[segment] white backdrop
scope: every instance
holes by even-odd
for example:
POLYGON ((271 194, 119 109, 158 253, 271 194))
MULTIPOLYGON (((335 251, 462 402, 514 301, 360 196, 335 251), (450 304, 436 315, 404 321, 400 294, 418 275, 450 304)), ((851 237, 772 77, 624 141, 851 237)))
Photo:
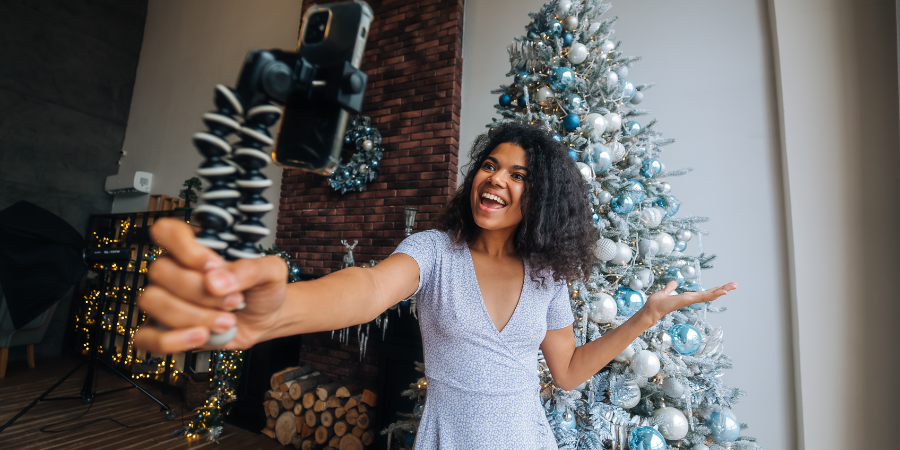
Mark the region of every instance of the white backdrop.
MULTIPOLYGON (((711 234, 703 239, 703 250, 719 255, 715 268, 704 273, 705 285, 736 281, 740 289, 719 303, 729 309, 709 321, 725 329, 726 351, 734 360, 734 369, 727 373, 724 381, 749 393, 734 409, 739 419, 750 426, 746 434, 754 436, 769 450, 795 449, 795 418, 783 197, 773 64, 766 3, 758 0, 698 1, 645 0, 615 2, 607 17, 619 16, 615 31, 625 53, 644 57, 630 69, 629 79, 637 83, 654 82, 658 85, 646 92, 642 106, 653 113, 639 120, 643 123, 658 117, 658 130, 677 140, 661 157, 668 168, 693 167, 696 172, 667 180, 683 204, 680 214, 709 216, 712 220, 704 226, 711 234)), ((498 99, 488 91, 510 81, 503 76, 509 69, 506 47, 515 36, 523 34, 528 12, 536 11, 544 0, 470 0, 466 2, 461 130, 461 153, 466 153, 474 138, 495 115, 493 107, 498 99)), ((689 242, 688 251, 697 251, 697 240, 689 242)), ((460 166, 468 162, 468 155, 460 155, 460 166)))

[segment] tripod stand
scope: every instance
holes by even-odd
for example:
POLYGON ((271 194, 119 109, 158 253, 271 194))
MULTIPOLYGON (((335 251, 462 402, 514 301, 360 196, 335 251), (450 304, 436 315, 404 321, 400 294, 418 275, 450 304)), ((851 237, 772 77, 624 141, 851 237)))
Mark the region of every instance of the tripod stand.
POLYGON ((172 420, 176 417, 174 410, 141 387, 106 361, 97 356, 100 343, 101 328, 99 320, 105 310, 107 299, 107 288, 109 273, 108 264, 104 264, 101 276, 100 302, 97 309, 98 319, 94 321, 95 325, 91 338, 91 343, 88 358, 80 363, 11 419, 0 427, 0 433, 11 425, 39 402, 46 401, 81 399, 84 404, 91 404, 97 396, 105 395, 129 389, 135 388, 161 406, 161 411, 165 411, 167 420, 172 420), (94 386, 95 374, 95 367, 99 362, 116 375, 131 384, 130 386, 97 393, 94 386), (88 367, 83 386, 79 396, 73 396, 44 398, 86 364, 88 367))

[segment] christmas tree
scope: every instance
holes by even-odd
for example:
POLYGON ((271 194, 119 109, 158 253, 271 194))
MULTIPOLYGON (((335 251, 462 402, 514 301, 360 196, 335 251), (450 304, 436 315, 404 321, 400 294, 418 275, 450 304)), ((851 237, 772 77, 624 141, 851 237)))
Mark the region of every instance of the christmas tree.
MULTIPOLYGON (((666 179, 687 173, 689 169, 667 171, 660 158, 663 148, 675 141, 663 138, 654 128, 655 121, 641 123, 638 118, 650 112, 636 108, 651 85, 629 82, 629 68, 640 58, 623 54, 612 30, 615 20, 601 18, 612 6, 597 0, 556 0, 532 14, 524 36, 517 37, 509 49, 512 83, 491 92, 500 96, 496 109, 500 116, 489 127, 512 121, 542 124, 554 138, 565 144, 590 187, 590 200, 598 237, 592 274, 588 280, 571 280, 570 287, 576 344, 584 345, 623 323, 642 306, 648 294, 662 289, 670 281, 678 282, 678 292, 704 290, 701 271, 711 268, 714 257, 702 251, 700 226, 707 218, 676 216, 680 205, 666 179)), ((723 370, 731 367, 730 359, 723 352, 723 330, 710 327, 705 315, 725 310, 712 304, 700 304, 668 314, 589 381, 569 392, 556 387, 543 358, 539 357, 541 393, 548 418, 561 449, 623 449, 642 450, 685 449, 760 449, 753 438, 740 435, 743 427, 730 408, 743 393, 722 383, 723 370)), ((419 417, 413 414, 383 430, 402 444, 409 444, 419 417)), ((421 399, 426 391, 421 381, 411 384, 409 395, 421 399)))

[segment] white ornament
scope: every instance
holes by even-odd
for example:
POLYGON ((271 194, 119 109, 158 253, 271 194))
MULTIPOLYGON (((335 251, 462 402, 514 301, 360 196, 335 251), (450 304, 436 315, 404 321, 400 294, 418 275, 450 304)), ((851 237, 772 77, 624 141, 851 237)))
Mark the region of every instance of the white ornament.
POLYGON ((606 77, 606 81, 607 85, 613 85, 617 84, 619 79, 617 73, 611 71, 607 73, 606 77))
POLYGON ((602 134, 606 129, 606 123, 602 115, 598 113, 591 113, 586 115, 585 122, 593 127, 592 136, 593 134, 594 139, 599 139, 602 134))
POLYGON ((621 353, 614 358, 615 361, 620 362, 629 362, 635 354, 635 352, 631 345, 628 345, 621 353))
POLYGON ((572 43, 569 49, 567 59, 573 64, 580 64, 585 61, 589 53, 587 48, 584 44, 578 43, 572 43))
POLYGON ((659 247, 658 255, 665 256, 671 254, 675 245, 675 241, 668 233, 662 232, 654 237, 654 239, 657 243, 659 247))
POLYGON ((655 256, 659 251, 659 245, 656 240, 648 239, 641 239, 638 245, 639 249, 639 253, 642 258, 651 258, 655 256))
POLYGON ((563 21, 563 25, 566 30, 571 31, 577 29, 579 22, 578 17, 574 15, 568 15, 563 21))
POLYGON ((601 44, 600 48, 602 53, 607 53, 615 48, 615 44, 612 41, 606 40, 601 43, 601 44))
MULTIPOLYGON (((617 141, 612 143, 610 147, 611 155, 613 162, 619 161, 623 159, 626 153, 624 145, 617 141)), ((615 116, 618 117, 618 115, 615 116)))
POLYGON ((612 259, 616 256, 617 251, 617 247, 615 242, 609 239, 605 238, 599 239, 595 248, 595 257, 602 261, 608 261, 612 259))
POLYGON ((570 8, 572 4, 572 0, 560 0, 557 5, 557 9, 556 11, 558 15, 562 15, 566 13, 570 8))
MULTIPOLYGON (((610 112, 604 116, 607 126, 607 131, 615 131, 621 128, 622 123, 621 118, 619 114, 614 112, 610 112)), ((624 156, 624 152, 620 157, 615 159, 621 159, 622 156, 624 156)))
POLYGON ((683 394, 685 389, 681 382, 677 378, 673 377, 668 377, 664 379, 662 388, 664 393, 668 396, 672 398, 681 398, 683 394))
POLYGON ((617 265, 627 265, 632 259, 633 255, 630 247, 626 244, 620 242, 616 244, 616 254, 609 262, 610 264, 617 265))
POLYGON ((618 406, 624 409, 630 409, 636 406, 640 401, 641 397, 640 392, 640 388, 636 382, 630 380, 625 383, 628 390, 634 394, 627 398, 622 401, 618 406))
POLYGON ((594 173, 592 168, 588 165, 582 162, 576 162, 576 166, 578 167, 579 171, 585 180, 585 181, 589 183, 594 180, 594 173))
POLYGON ((543 105, 549 104, 555 96, 554 91, 549 87, 543 87, 538 90, 537 95, 538 102, 543 105))
POLYGON ((661 184, 664 193, 669 193, 671 190, 671 185, 668 183, 665 182, 661 184))
POLYGON ((683 277, 686 279, 692 280, 696 278, 697 274, 696 266, 691 265, 686 265, 682 267, 681 266, 680 271, 683 277))
POLYGON ((616 70, 616 72, 620 77, 625 78, 628 76, 629 71, 627 66, 623 65, 620 65, 616 70))
POLYGON ((590 320, 595 323, 607 323, 612 321, 615 317, 617 313, 617 306, 614 299, 609 295, 601 291, 598 295, 599 299, 592 303, 590 309, 590 320))
POLYGON ((644 287, 644 286, 643 282, 639 279, 635 278, 630 281, 629 286, 632 289, 637 291, 641 291, 644 287))
POLYGON ((647 378, 655 376, 660 371, 660 361, 656 355, 656 354, 648 350, 643 350, 631 358, 630 367, 634 373, 643 378, 647 378))
POLYGON ((641 211, 640 219, 643 224, 647 227, 651 228, 655 228, 659 226, 663 218, 663 214, 661 210, 657 207, 651 207, 641 211))
POLYGON ((688 422, 683 412, 673 407, 664 407, 657 410, 653 413, 653 418, 662 418, 662 423, 659 424, 659 431, 666 440, 678 440, 684 438, 688 432, 689 428, 688 422))
POLYGON ((363 150, 368 151, 372 150, 374 146, 374 145, 373 141, 367 139, 363 141, 362 146, 363 150))
POLYGON ((652 270, 647 268, 642 268, 637 271, 637 276, 642 282, 645 286, 649 286, 652 281, 652 270))
POLYGON ((671 347, 672 341, 671 335, 664 331, 657 335, 654 341, 654 345, 660 350, 666 350, 671 347))
POLYGON ((690 230, 684 229, 680 229, 676 231, 675 236, 676 239, 682 241, 687 242, 691 240, 693 236, 693 234, 690 230))

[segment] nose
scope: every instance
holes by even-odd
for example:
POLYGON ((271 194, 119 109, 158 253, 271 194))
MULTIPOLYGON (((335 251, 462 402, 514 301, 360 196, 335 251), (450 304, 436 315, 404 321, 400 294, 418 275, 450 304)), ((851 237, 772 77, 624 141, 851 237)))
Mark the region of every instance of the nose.
POLYGON ((501 170, 492 175, 488 180, 491 184, 503 188, 505 188, 508 182, 508 179, 510 175, 508 171, 505 170, 501 170))

